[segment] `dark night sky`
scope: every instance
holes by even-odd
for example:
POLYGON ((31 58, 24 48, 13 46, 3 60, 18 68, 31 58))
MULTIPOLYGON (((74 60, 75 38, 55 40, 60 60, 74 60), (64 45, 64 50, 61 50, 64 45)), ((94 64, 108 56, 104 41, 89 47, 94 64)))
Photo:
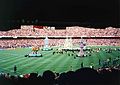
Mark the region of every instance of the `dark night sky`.
MULTIPOLYGON (((119 24, 119 0, 0 0, 0 23, 1 25, 12 24, 21 24, 21 23, 23 19, 25 20, 24 24, 27 24, 26 21, 35 21, 36 19, 40 22, 44 22, 42 21, 49 22, 69 22, 89 23, 96 24, 96 23, 101 24, 105 24, 118 26, 119 24)), ((29 24, 31 24, 30 22, 29 24)), ((55 23, 51 23, 53 24, 55 23)))

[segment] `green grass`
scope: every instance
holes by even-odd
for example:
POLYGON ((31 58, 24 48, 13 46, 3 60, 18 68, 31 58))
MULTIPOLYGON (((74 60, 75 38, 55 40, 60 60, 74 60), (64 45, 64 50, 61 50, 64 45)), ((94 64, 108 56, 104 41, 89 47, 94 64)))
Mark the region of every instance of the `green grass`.
MULTIPOLYGON (((37 72, 41 74, 46 70, 49 70, 58 72, 62 73, 60 72, 66 72, 72 69, 73 71, 77 70, 77 69, 81 68, 81 64, 82 62, 84 63, 84 67, 89 67, 93 62, 95 69, 96 69, 100 67, 102 67, 98 64, 99 60, 99 59, 103 62, 105 60, 110 57, 113 59, 118 56, 120 56, 120 51, 114 51, 111 53, 107 53, 103 51, 97 52, 92 53, 92 56, 90 56, 82 58, 76 57, 78 58, 74 59, 74 56, 68 56, 66 53, 62 54, 54 54, 53 56, 52 52, 55 50, 49 51, 40 51, 38 52, 42 53, 43 57, 33 57, 27 58, 29 57, 25 57, 23 56, 31 52, 31 48, 16 48, 18 49, 4 50, 0 50, 0 71, 7 73, 9 72, 11 75, 15 75, 15 74, 13 71, 13 66, 16 65, 17 67, 17 72, 16 74, 23 74, 34 72, 37 72), (72 65, 72 68, 71 67, 72 65)), ((93 46, 89 48, 99 48, 97 47, 104 48, 118 48, 120 47, 106 46, 93 46)))

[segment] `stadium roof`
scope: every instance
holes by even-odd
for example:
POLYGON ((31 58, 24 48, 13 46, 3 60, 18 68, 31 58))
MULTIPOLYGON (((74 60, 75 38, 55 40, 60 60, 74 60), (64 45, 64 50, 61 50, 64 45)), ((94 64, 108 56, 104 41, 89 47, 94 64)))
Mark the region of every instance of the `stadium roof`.
POLYGON ((30 24, 45 25, 66 26, 71 25, 75 25, 94 26, 99 26, 97 27, 106 26, 113 26, 118 27, 120 26, 119 19, 120 19, 119 14, 119 0, 0 0, 0 25, 1 29, 3 26, 3 29, 11 28, 14 26, 18 26, 22 24, 30 24))

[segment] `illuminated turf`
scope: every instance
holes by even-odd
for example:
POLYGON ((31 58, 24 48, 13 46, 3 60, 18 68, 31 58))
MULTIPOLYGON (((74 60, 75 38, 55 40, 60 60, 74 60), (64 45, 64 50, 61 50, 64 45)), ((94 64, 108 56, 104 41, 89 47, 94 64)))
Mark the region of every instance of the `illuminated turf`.
MULTIPOLYGON (((103 51, 97 52, 99 53, 95 52, 92 55, 92 56, 82 58, 76 57, 78 58, 74 59, 74 56, 67 56, 69 55, 65 53, 63 54, 54 54, 53 56, 53 52, 55 49, 51 51, 40 51, 38 52, 42 53, 43 57, 33 57, 27 58, 29 57, 24 57, 24 55, 29 54, 31 52, 31 48, 16 48, 18 49, 1 50, 0 51, 0 71, 7 73, 8 71, 11 74, 15 74, 13 71, 13 68, 15 64, 17 67, 17 72, 16 74, 24 74, 33 72, 37 72, 41 74, 46 70, 49 70, 59 72, 64 72, 68 71, 72 69, 73 70, 77 70, 77 69, 81 68, 81 62, 83 62, 85 67, 88 67, 92 64, 90 63, 94 63, 95 68, 101 67, 98 62, 100 58, 102 62, 103 61, 110 57, 113 59, 114 58, 118 56, 120 56, 120 51, 114 51, 111 53, 107 53, 103 51), (72 65, 72 68, 71 67, 72 65)), ((102 46, 102 47, 100 46, 102 48, 109 48, 109 46, 102 46)), ((91 47, 94 48, 98 48, 99 46, 96 47, 91 47)), ((120 47, 115 47, 118 48, 120 47)), ((112 48, 114 48, 113 46, 112 48)))

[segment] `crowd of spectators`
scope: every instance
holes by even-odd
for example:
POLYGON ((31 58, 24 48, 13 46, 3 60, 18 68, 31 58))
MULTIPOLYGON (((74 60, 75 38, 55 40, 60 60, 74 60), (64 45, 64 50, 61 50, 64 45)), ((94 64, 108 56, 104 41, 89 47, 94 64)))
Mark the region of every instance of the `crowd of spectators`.
POLYGON ((118 39, 87 39, 87 44, 90 45, 102 45, 105 46, 103 45, 108 46, 120 46, 120 40, 118 39))
MULTIPOLYGON (((0 40, 0 48, 11 48, 24 47, 29 47, 36 46, 43 47, 45 43, 44 44, 45 40, 43 39, 14 39, 10 40, 0 40)), ((49 39, 48 42, 49 42, 49 46, 63 46, 64 44, 64 40, 62 39, 49 39)))
POLYGON ((105 68, 100 68, 96 70, 95 70, 91 68, 82 68, 75 71, 70 71, 62 73, 59 73, 51 71, 50 70, 44 71, 42 75, 37 73, 33 73, 21 75, 10 75, 9 73, 5 74, 7 73, 0 73, 0 84, 3 85, 119 85, 120 83, 119 78, 120 80, 120 66, 119 64, 119 68, 109 68, 111 67, 105 68))
POLYGON ((66 29, 62 29, 56 30, 58 29, 42 28, 44 29, 33 28, 33 26, 25 26, 21 27, 21 29, 17 29, 6 31, 0 31, 0 36, 47 36, 45 35, 52 36, 67 36, 65 35, 70 36, 75 36, 73 37, 83 36, 88 36, 86 37, 93 36, 99 36, 97 37, 106 36, 120 36, 120 28, 116 28, 110 27, 103 29, 88 28, 80 27, 66 27, 66 29))
MULTIPOLYGON (((114 28, 110 27, 103 29, 86 28, 82 27, 66 27, 66 29, 57 29, 53 28, 55 29, 49 27, 49 30, 48 27, 42 28, 44 29, 33 28, 33 26, 22 26, 21 29, 17 29, 6 31, 0 31, 0 36, 72 36, 76 37, 85 36, 87 37, 92 36, 96 36, 100 37, 104 36, 119 37, 120 35, 120 29, 118 28, 114 28)), ((0 43, 0 48, 9 48, 13 47, 11 48, 20 47, 28 47, 32 46, 37 45, 41 47, 42 46, 44 46, 44 39, 18 39, 6 40, 2 40, 1 38, 0 43)), ((120 44, 120 40, 118 39, 86 39, 85 41, 87 45, 106 45, 119 46, 120 44)), ((63 46, 65 41, 65 39, 49 39, 49 46, 63 46)), ((73 46, 74 45, 79 44, 80 40, 81 39, 72 39, 73 46)))
POLYGON ((77 36, 88 36, 86 37, 92 36, 96 36, 100 37, 105 36, 120 36, 120 29, 118 28, 114 28, 110 27, 103 29, 98 29, 90 28, 76 27, 67 27, 66 30, 68 35, 77 36))
MULTIPOLYGON (((0 48, 10 48, 25 47, 31 47, 35 45, 40 46, 38 47, 43 47, 45 43, 44 44, 44 39, 13 39, 11 40, 0 40, 0 48)), ((85 39, 85 42, 87 46, 97 45, 110 46, 120 46, 120 40, 118 39, 85 39)), ((64 46, 65 40, 66 39, 49 39, 48 42, 49 42, 49 46, 64 46)), ((80 39, 72 39, 73 48, 74 47, 75 47, 79 45, 80 41, 80 39)))
POLYGON ((38 40, 28 39, 22 39, 18 40, 12 39, 14 40, 0 40, 0 48, 10 48, 23 47, 31 47, 35 45, 40 46, 40 47, 44 44, 42 40, 38 40), (38 43, 39 41, 39 45, 38 43))

